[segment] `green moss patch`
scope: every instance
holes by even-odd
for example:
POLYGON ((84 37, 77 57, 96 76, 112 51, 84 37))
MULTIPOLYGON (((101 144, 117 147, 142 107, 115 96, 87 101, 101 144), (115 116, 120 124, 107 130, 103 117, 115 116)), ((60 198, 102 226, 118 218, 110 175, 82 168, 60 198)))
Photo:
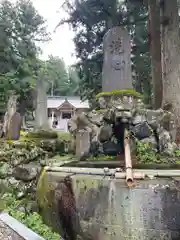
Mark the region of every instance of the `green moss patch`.
POLYGON ((45 139, 57 139, 58 137, 58 136, 57 132, 49 130, 50 131, 46 130, 34 130, 36 131, 28 132, 25 137, 27 138, 34 139, 38 138, 45 139))
POLYGON ((104 156, 92 157, 92 156, 87 159, 90 161, 118 161, 117 158, 118 157, 110 156, 104 156))
POLYGON ((121 90, 116 90, 109 92, 102 92, 96 95, 96 98, 104 97, 117 96, 121 97, 126 96, 131 96, 137 98, 142 98, 142 95, 134 90, 132 89, 119 89, 121 90))
POLYGON ((67 141, 67 142, 71 140, 71 136, 70 133, 66 132, 68 133, 64 132, 57 132, 58 138, 58 139, 62 140, 67 141))

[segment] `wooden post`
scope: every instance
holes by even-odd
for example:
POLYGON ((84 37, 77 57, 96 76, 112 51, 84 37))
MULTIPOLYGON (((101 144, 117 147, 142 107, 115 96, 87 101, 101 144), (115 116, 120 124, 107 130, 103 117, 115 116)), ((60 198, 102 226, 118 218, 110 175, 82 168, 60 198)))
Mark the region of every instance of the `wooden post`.
POLYGON ((134 182, 133 176, 132 165, 131 154, 130 149, 129 138, 127 129, 125 129, 124 138, 124 144, 125 154, 125 158, 126 174, 126 181, 128 186, 131 187, 133 186, 134 182))

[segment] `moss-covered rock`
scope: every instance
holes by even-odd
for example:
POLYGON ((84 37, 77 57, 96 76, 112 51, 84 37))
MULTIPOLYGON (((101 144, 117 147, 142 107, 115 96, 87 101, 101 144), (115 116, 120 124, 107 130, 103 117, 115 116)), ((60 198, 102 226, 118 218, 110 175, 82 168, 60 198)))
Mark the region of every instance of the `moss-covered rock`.
POLYGON ((14 169, 12 174, 15 178, 17 180, 21 180, 25 182, 29 182, 30 181, 35 180, 38 174, 39 170, 37 165, 27 164, 23 165, 21 165, 17 167, 14 169))
POLYGON ((37 200, 39 207, 44 209, 45 208, 51 207, 52 203, 53 203, 53 199, 49 199, 48 196, 51 191, 55 189, 55 185, 53 181, 53 183, 49 182, 49 179, 45 168, 44 168, 41 173, 40 177, 38 181, 37 188, 37 200))
POLYGON ((58 136, 57 132, 51 130, 47 131, 49 130, 33 130, 35 131, 28 132, 26 136, 27 140, 28 138, 33 139, 39 138, 42 139, 57 139, 58 137, 58 136))
POLYGON ((36 142, 36 145, 43 149, 44 150, 48 152, 56 153, 54 152, 56 152, 56 148, 57 140, 55 139, 43 139, 45 140, 40 140, 36 142))
POLYGON ((34 139, 23 139, 25 140, 13 141, 8 141, 9 146, 16 149, 24 149, 22 148, 29 150, 30 150, 36 146, 37 141, 36 139, 32 140, 34 139))
POLYGON ((23 164, 28 163, 32 161, 35 161, 40 160, 46 158, 48 154, 47 153, 45 150, 38 146, 36 146, 35 142, 30 142, 14 141, 8 142, 10 141, 3 141, 5 142, 1 142, 0 155, 0 162, 6 162, 12 165, 12 166, 16 166, 23 163, 23 164))
MULTIPOLYGON (((37 138, 39 139, 34 139, 15 141, 3 141, 1 142, 0 151, 0 163, 6 163, 10 164, 14 167, 19 165, 22 164, 26 164, 32 162, 39 162, 39 164, 42 160, 46 160, 56 155, 63 155, 68 152, 68 144, 65 140, 57 139, 43 139, 37 138)), ((4 169, 4 164, 2 169, 4 169)))
POLYGON ((96 98, 105 97, 118 96, 116 97, 131 96, 135 98, 142 98, 142 95, 134 90, 132 89, 119 89, 121 90, 116 90, 109 92, 102 92, 96 95, 96 98))

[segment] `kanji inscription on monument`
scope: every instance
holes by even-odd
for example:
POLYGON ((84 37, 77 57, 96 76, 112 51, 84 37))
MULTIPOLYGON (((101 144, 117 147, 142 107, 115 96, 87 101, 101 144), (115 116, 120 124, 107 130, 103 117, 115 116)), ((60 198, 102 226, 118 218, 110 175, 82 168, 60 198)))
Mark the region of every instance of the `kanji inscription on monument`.
POLYGON ((119 89, 123 89, 132 88, 132 82, 131 59, 131 40, 127 30, 124 29, 120 27, 114 27, 107 32, 104 37, 103 43, 104 53, 103 69, 102 76, 102 87, 103 91, 110 91, 119 89))

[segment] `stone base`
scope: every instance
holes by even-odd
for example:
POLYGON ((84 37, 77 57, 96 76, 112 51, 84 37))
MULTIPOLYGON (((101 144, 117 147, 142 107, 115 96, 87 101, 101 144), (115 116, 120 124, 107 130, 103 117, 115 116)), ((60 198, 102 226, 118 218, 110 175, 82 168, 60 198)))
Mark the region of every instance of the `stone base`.
POLYGON ((121 97, 114 95, 110 96, 103 96, 99 97, 99 104, 101 109, 87 113, 81 113, 70 121, 74 123, 73 126, 72 134, 76 135, 76 148, 77 156, 85 156, 83 160, 88 158, 89 154, 95 157, 103 155, 117 156, 118 154, 123 152, 124 148, 124 130, 125 128, 129 130, 131 142, 131 152, 135 152, 136 148, 135 140, 140 141, 141 143, 150 145, 154 152, 158 152, 165 155, 174 157, 176 151, 180 148, 174 143, 175 129, 174 118, 172 113, 161 109, 156 110, 146 109, 141 99, 138 99, 132 96, 125 96, 121 97))

